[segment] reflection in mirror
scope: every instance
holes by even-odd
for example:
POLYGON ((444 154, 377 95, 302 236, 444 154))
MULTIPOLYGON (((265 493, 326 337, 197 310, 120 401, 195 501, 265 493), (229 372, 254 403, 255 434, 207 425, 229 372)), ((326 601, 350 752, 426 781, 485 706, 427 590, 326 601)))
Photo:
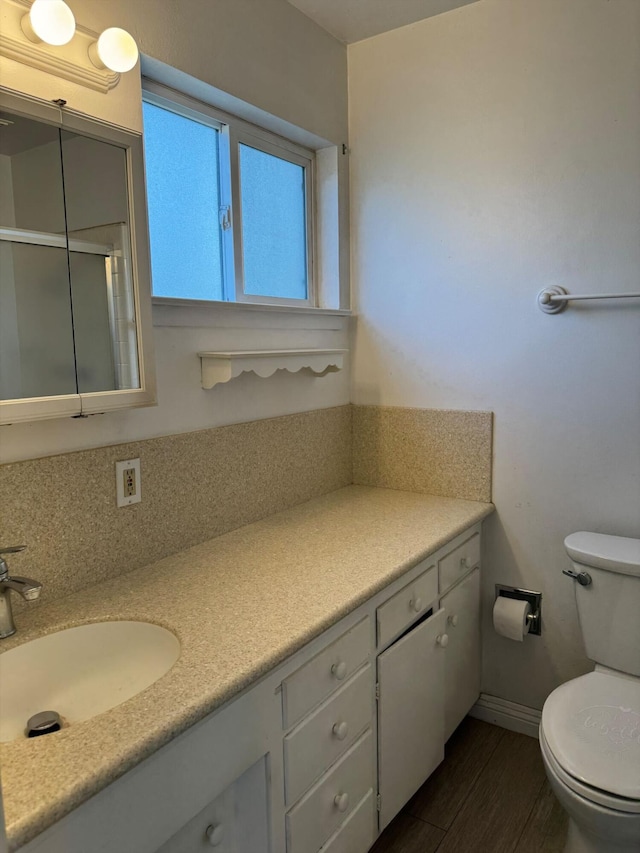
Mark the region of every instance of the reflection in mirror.
POLYGON ((136 323, 131 276, 131 250, 129 225, 126 151, 118 146, 63 130, 61 137, 66 213, 70 255, 70 272, 78 386, 79 393, 109 390, 138 388, 139 382, 136 335, 136 323))
POLYGON ((0 270, 2 297, 0 305, 0 366, 2 399, 26 398, 77 393, 73 339, 73 329, 69 293, 68 259, 66 248, 8 242, 3 240, 0 244, 0 270))
POLYGON ((74 352, 59 130, 55 126, 0 112, 0 399, 12 399, 77 393, 74 352))
POLYGON ((4 111, 0 115, 0 398, 5 400, 140 388, 129 216, 127 156, 124 148, 4 111))

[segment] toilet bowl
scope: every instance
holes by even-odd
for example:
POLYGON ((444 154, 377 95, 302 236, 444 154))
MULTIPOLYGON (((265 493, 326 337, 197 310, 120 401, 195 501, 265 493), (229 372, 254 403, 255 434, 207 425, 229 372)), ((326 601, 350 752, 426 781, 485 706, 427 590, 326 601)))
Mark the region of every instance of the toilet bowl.
POLYGON ((570 818, 566 853, 640 853, 640 617, 640 540, 578 532, 566 538, 565 547, 572 560, 572 572, 565 572, 576 581, 576 603, 587 654, 596 664, 595 671, 565 683, 552 692, 544 704, 539 732, 541 751, 546 773, 553 791, 570 818))
POLYGON ((566 683, 552 693, 546 702, 540 727, 540 745, 546 773, 554 793, 569 816, 569 833, 566 851, 572 853, 638 853, 640 849, 640 679, 633 679, 600 670, 566 683))

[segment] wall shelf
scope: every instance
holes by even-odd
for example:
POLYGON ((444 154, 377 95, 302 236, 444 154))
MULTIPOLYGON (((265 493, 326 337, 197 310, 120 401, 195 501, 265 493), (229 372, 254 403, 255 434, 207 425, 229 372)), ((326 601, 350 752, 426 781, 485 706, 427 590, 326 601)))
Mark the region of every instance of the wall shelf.
POLYGON ((225 383, 245 372, 252 372, 261 377, 265 378, 282 369, 294 373, 307 368, 316 375, 322 375, 342 369, 345 355, 348 351, 344 349, 302 349, 300 350, 258 350, 248 351, 202 352, 197 353, 201 359, 202 385, 203 389, 209 389, 220 383, 225 383))

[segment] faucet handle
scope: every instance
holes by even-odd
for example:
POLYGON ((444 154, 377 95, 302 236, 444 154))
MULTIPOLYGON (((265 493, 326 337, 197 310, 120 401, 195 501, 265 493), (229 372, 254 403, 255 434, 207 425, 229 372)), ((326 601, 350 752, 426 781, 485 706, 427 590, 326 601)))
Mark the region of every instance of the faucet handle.
POLYGON ((0 555, 18 553, 23 551, 28 547, 25 545, 18 545, 15 546, 0 547, 0 555))

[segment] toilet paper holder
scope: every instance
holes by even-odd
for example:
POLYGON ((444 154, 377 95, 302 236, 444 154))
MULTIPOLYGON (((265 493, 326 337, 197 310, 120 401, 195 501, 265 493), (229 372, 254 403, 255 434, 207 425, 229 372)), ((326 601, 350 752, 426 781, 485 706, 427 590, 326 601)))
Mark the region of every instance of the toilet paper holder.
POLYGON ((499 584, 495 584, 495 599, 501 596, 518 600, 526 600, 530 605, 531 613, 527 615, 528 629, 528 633, 534 635, 541 635, 541 607, 542 593, 525 589, 499 584))

